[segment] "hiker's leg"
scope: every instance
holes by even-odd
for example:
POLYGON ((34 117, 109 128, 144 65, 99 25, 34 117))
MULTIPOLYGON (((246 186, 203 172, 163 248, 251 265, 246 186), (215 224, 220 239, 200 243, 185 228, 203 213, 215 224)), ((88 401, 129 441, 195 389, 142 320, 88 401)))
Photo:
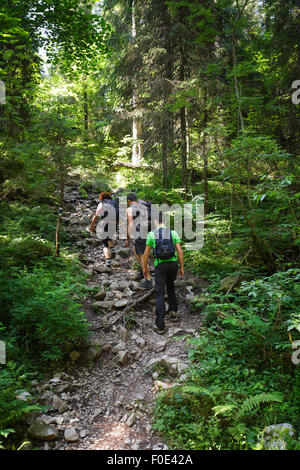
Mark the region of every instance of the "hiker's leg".
MULTIPOLYGON (((151 281, 151 279, 150 268, 146 277, 147 280, 150 281, 151 281)), ((141 257, 142 267, 144 264, 144 255, 141 255, 141 257)))
MULTIPOLYGON (((138 260, 140 267, 142 270, 143 272, 143 268, 144 254, 146 246, 146 240, 144 239, 137 239, 135 242, 135 246, 136 256, 138 259, 138 260)), ((146 278, 149 282, 151 279, 150 270, 149 273, 146 278)))
POLYGON ((143 269, 142 260, 141 255, 137 254, 136 255, 136 259, 139 265, 140 269, 143 269))
POLYGON ((104 255, 105 259, 110 259, 111 257, 111 251, 109 247, 104 247, 103 250, 104 255))
MULTIPOLYGON (((104 256, 106 260, 107 264, 108 264, 107 260, 110 260, 111 256, 110 244, 111 240, 107 237, 102 239, 104 247, 103 250, 104 256)), ((108 222, 104 227, 103 229, 104 235, 108 232, 108 222)))
POLYGON ((132 250, 138 264, 140 267, 140 261, 136 252, 135 245, 134 241, 131 242, 132 246, 132 250))
POLYGON ((156 303, 156 326, 161 329, 163 329, 165 325, 164 321, 165 315, 165 301, 164 296, 165 292, 166 276, 164 266, 162 266, 166 263, 159 263, 155 268, 155 281, 156 303))
POLYGON ((136 253, 135 246, 133 241, 131 241, 131 245, 132 251, 136 260, 136 261, 138 265, 138 271, 135 277, 134 276, 134 280, 138 281, 139 280, 143 279, 143 270, 140 264, 140 260, 137 254, 136 253))
POLYGON ((169 266, 168 267, 166 282, 167 294, 168 295, 169 311, 177 312, 178 308, 178 304, 175 289, 175 284, 174 284, 177 274, 178 269, 178 265, 176 261, 165 263, 169 266))
POLYGON ((104 244, 103 250, 104 256, 106 260, 106 261, 111 259, 111 251, 109 245, 109 241, 110 240, 106 239, 104 240, 103 241, 103 246, 104 244))

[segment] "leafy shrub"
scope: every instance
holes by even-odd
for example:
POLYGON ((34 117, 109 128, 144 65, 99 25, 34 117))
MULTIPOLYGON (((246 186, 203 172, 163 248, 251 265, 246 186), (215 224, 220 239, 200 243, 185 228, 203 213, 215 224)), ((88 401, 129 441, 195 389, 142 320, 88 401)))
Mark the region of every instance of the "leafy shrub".
MULTIPOLYGON (((72 296, 78 287, 74 285, 74 281, 71 274, 66 271, 56 272, 35 266, 31 273, 25 269, 20 271, 15 270, 10 272, 10 276, 6 271, 0 274, 1 295, 0 299, 1 313, 1 321, 7 326, 7 330, 16 348, 22 351, 27 358, 46 364, 50 361, 60 361, 77 343, 84 343, 87 339, 87 324, 78 304, 73 300, 72 296)), ((78 281, 78 276, 74 279, 78 281)))
MULTIPOLYGON (((29 374, 24 373, 24 366, 18 366, 12 362, 8 362, 4 367, 0 369, 0 436, 6 437, 15 432, 15 431, 12 427, 19 423, 22 418, 29 412, 41 409, 41 406, 17 399, 17 396, 24 387, 26 386, 29 379, 29 374)), ((2 447, 0 443, 0 448, 2 447)))
MULTIPOLYGON (((30 239, 41 241, 45 244, 46 241, 53 244, 55 240, 57 217, 53 209, 46 205, 30 206, 19 203, 14 203, 8 204, 2 202, 0 205, 0 235, 2 235, 6 238, 0 239, 0 247, 1 245, 1 240, 6 243, 15 239, 30 239)), ((60 240, 64 246, 71 240, 71 236, 63 222, 60 229, 60 240)), ((18 262, 16 265, 20 265, 18 262)))
MULTIPOLYGON (((194 307, 204 321, 201 336, 189 340, 190 378, 185 385, 174 387, 158 397, 155 412, 155 425, 175 448, 204 449, 257 449, 263 427, 276 423, 290 422, 299 434, 300 429, 298 417, 300 412, 299 401, 300 370, 291 363, 291 339, 296 340, 299 330, 299 314, 300 298, 298 284, 300 277, 300 269, 291 269, 285 272, 279 272, 270 276, 249 281, 244 281, 237 292, 225 294, 218 292, 220 276, 211 276, 212 281, 207 292, 194 301, 194 307), (201 393, 212 396, 215 403, 209 411, 203 407, 201 393)), ((298 448, 300 442, 289 443, 294 448, 298 448)))
POLYGON ((47 257, 53 254, 53 249, 50 243, 46 240, 30 237, 9 239, 11 238, 0 235, 0 262, 1 266, 30 266, 37 263, 42 258, 47 257))
POLYGON ((86 190, 85 191, 84 187, 79 187, 79 190, 78 191, 81 197, 85 199, 86 198, 88 198, 88 194, 86 190))
POLYGON ((88 193, 96 193, 98 194, 103 191, 110 191, 110 186, 108 182, 105 177, 101 174, 97 174, 93 176, 91 176, 89 180, 84 180, 81 184, 79 190, 79 192, 85 192, 84 194, 88 195, 88 193))
POLYGON ((242 402, 236 402, 229 394, 226 398, 221 388, 206 388, 195 384, 191 385, 175 386, 161 393, 157 400, 154 428, 166 435, 175 448, 182 448, 203 450, 214 449, 246 449, 256 444, 258 440, 259 428, 254 418, 264 405, 274 402, 282 402, 282 396, 277 393, 262 393, 247 398, 242 402))

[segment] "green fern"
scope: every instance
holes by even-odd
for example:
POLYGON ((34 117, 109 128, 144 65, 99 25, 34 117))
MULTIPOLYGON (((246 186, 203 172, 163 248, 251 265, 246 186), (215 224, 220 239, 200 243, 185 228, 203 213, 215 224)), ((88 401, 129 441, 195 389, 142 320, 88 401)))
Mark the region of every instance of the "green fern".
POLYGON ((237 418, 239 418, 245 414, 250 412, 257 407, 262 404, 265 404, 271 402, 282 402, 283 398, 281 394, 277 393, 273 392, 275 393, 263 393, 247 398, 242 404, 238 413, 237 414, 237 418))
POLYGON ((214 416, 226 414, 230 414, 233 410, 237 408, 237 405, 233 404, 221 404, 223 405, 218 405, 212 408, 212 409, 214 412, 215 413, 214 416))
POLYGON ((208 389, 204 387, 191 385, 186 385, 188 386, 183 386, 182 389, 181 389, 183 393, 192 394, 197 394, 206 395, 210 397, 213 401, 214 403, 216 402, 215 397, 215 393, 208 389))
POLYGON ((245 423, 240 422, 238 423, 237 423, 233 426, 228 427, 227 432, 228 430, 229 435, 231 435, 235 440, 239 440, 247 433, 247 429, 248 429, 245 423))

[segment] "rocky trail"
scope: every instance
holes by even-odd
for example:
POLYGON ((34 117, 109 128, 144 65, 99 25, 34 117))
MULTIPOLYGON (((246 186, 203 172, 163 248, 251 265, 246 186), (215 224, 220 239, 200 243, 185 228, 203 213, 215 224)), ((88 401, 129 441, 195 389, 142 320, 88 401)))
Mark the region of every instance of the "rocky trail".
POLYGON ((155 297, 154 292, 131 310, 130 303, 147 295, 148 291, 141 289, 134 279, 136 272, 132 267, 134 259, 130 248, 125 248, 122 240, 117 243, 111 269, 106 268, 100 240, 88 234, 87 230, 97 204, 97 196, 89 199, 80 199, 76 187, 70 187, 65 195, 66 207, 62 221, 72 232, 76 233, 76 246, 88 277, 88 286, 95 289, 95 294, 86 298, 83 305, 92 335, 91 344, 86 351, 75 350, 70 353, 70 359, 64 370, 58 371, 41 383, 31 382, 36 394, 42 403, 51 407, 45 414, 32 414, 27 436, 42 449, 80 450, 106 450, 169 449, 160 436, 152 428, 152 412, 155 394, 160 390, 186 380, 187 354, 187 337, 197 336, 200 329, 199 316, 189 310, 189 299, 205 289, 205 282, 188 274, 182 279, 176 280, 179 305, 180 321, 175 323, 166 318, 166 333, 162 336, 153 331, 155 315, 155 297))

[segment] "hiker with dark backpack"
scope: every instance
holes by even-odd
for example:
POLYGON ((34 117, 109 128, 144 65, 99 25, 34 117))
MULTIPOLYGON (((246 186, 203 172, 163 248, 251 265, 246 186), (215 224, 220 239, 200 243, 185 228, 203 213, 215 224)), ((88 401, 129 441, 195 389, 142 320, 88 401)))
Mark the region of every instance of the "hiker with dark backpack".
MULTIPOLYGON (((146 238, 148 233, 149 219, 148 210, 145 205, 138 201, 135 194, 133 192, 127 196, 127 201, 128 207, 126 212, 127 220, 127 238, 125 242, 125 246, 132 245, 133 251, 139 267, 139 271, 135 280, 144 279, 143 269, 144 264, 143 261, 144 253, 146 246, 146 238)), ((139 286, 146 289, 152 289, 152 282, 150 272, 149 270, 143 281, 139 286)))
POLYGON ((92 234, 96 220, 100 217, 101 218, 99 227, 97 227, 97 233, 99 233, 101 239, 104 246, 103 251, 106 262, 106 266, 109 267, 111 266, 112 251, 113 242, 112 238, 115 236, 117 229, 117 225, 119 221, 119 208, 117 199, 112 199, 111 193, 107 192, 102 192, 99 196, 100 203, 98 204, 95 215, 93 217, 90 229, 92 234))
POLYGON ((144 275, 146 276, 149 270, 148 261, 151 247, 153 248, 154 256, 156 303, 156 318, 154 330, 161 335, 165 332, 165 288, 167 289, 168 301, 169 306, 168 311, 171 321, 178 321, 180 317, 178 313, 178 305, 176 295, 174 282, 176 278, 178 270, 178 264, 177 257, 178 257, 180 268, 180 276, 184 276, 184 259, 183 252, 180 245, 180 239, 176 231, 168 229, 164 224, 163 215, 161 212, 158 214, 154 214, 154 218, 155 230, 148 233, 143 261, 144 261, 144 275))

